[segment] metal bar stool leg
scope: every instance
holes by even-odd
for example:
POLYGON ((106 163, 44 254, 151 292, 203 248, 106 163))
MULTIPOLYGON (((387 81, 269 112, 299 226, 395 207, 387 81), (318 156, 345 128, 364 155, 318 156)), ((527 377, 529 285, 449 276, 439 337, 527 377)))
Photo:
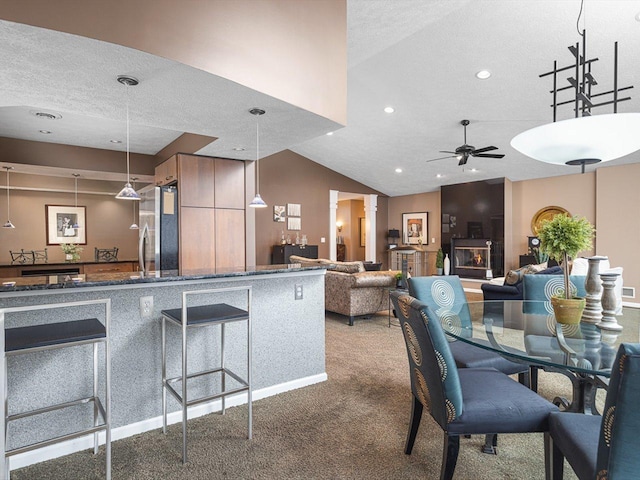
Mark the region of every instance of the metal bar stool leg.
POLYGON ((163 433, 166 434, 167 432, 167 401, 166 382, 167 382, 166 371, 166 320, 164 316, 162 318, 161 330, 162 356, 162 405, 163 427, 163 433))
MULTIPOLYGON (((221 326, 221 361, 222 377, 221 382, 222 392, 226 391, 226 375, 224 371, 225 345, 225 325, 224 322, 221 326)), ((222 396, 221 400, 222 404, 221 414, 224 415, 225 413, 225 396, 222 396)))
MULTIPOLYGON (((110 321, 106 321, 106 341, 104 346, 105 352, 105 422, 106 426, 105 435, 106 475, 106 480, 111 480, 111 425, 111 362, 110 339, 110 321)), ((111 319, 111 304, 110 301, 106 304, 107 318, 111 319)))
MULTIPOLYGON (((98 344, 94 342, 93 347, 93 396, 95 400, 98 396, 98 344)), ((98 412, 98 405, 96 401, 93 402, 94 418, 94 427, 97 427, 99 423, 98 412)), ((98 432, 94 432, 94 455, 98 455, 99 445, 99 436, 98 432)))
POLYGON ((183 464, 187 464, 187 402, 188 404, 187 395, 187 378, 188 374, 187 365, 187 324, 186 320, 187 316, 186 309, 186 302, 183 303, 182 341, 182 419, 183 451, 182 460, 183 464))

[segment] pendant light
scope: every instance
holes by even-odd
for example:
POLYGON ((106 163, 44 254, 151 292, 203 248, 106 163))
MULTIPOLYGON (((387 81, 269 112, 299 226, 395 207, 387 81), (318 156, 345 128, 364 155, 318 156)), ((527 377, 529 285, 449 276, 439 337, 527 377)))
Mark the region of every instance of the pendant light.
POLYGON ((10 195, 9 188, 10 190, 9 183, 9 171, 14 168, 6 165, 4 168, 7 172, 6 190, 7 188, 7 221, 3 226, 3 228, 9 228, 14 229, 15 227, 10 220, 10 195))
MULTIPOLYGON (((78 186, 78 178, 80 175, 76 173, 73 173, 75 174, 71 174, 75 177, 75 202, 76 212, 78 206, 77 202, 78 186)), ((72 226, 73 229, 78 230, 80 227, 77 221, 78 216, 76 214, 76 221, 72 226)))
POLYGON ((268 206, 261 197, 259 193, 259 124, 258 117, 265 114, 265 110, 257 108, 253 108, 248 112, 257 117, 256 128, 256 182, 255 186, 256 194, 249 207, 258 208, 265 208, 268 206))
MULTIPOLYGON (((129 229, 133 230, 137 230, 140 228, 139 227, 136 222, 136 206, 137 202, 132 202, 133 210, 133 221, 129 229)), ((135 177, 132 177, 134 192, 135 188, 136 180, 139 178, 135 177)))
POLYGON ((127 129, 126 134, 126 149, 127 171, 127 182, 124 187, 116 196, 117 199, 134 200, 140 200, 140 196, 131 185, 130 180, 130 138, 129 131, 130 133, 129 116, 129 87, 138 85, 139 81, 133 77, 127 76, 117 76, 117 81, 126 86, 127 95, 126 102, 126 125, 127 129))

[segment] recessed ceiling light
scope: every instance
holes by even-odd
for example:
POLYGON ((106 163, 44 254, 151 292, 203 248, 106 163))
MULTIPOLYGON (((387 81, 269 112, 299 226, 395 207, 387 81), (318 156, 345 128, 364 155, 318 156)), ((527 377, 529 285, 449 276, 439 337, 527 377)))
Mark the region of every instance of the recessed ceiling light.
POLYGON ((395 171, 397 173, 402 173, 403 169, 402 171, 402 168, 396 168, 395 171))
POLYGON ((334 132, 328 132, 326 135, 330 136, 333 135, 334 132))
POLYGON ((40 133, 45 134, 50 134, 53 132, 46 130, 39 130, 40 133))
POLYGON ((43 119, 54 120, 61 119, 62 115, 59 114, 54 112, 36 111, 33 110, 29 113, 39 118, 43 119))
POLYGON ((480 79, 487 79, 491 76, 491 72, 487 70, 482 70, 476 73, 476 77, 480 79))
POLYGON ((473 168, 469 171, 474 172, 476 172, 479 171, 475 168, 473 168))
POLYGON ((233 150, 236 151, 245 151, 245 148, 241 147, 234 147, 233 150))
POLYGON ((438 174, 437 173, 436 178, 441 178, 444 176, 442 174, 438 174))
POLYGON ((111 142, 109 143, 120 144, 123 142, 121 140, 113 139, 109 141, 111 142))
POLYGON ((385 107, 384 110, 385 113, 392 113, 396 110, 392 107, 388 106, 389 107, 385 107))

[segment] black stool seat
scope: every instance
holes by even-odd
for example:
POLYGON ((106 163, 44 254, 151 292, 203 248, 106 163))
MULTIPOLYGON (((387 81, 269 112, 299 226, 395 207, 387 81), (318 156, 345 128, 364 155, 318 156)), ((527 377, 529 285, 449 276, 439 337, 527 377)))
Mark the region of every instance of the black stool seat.
POLYGON ((80 320, 38 325, 5 329, 5 350, 6 352, 71 343, 102 338, 106 338, 106 328, 98 319, 94 318, 80 320))
MULTIPOLYGON (((247 311, 229 305, 224 303, 209 305, 187 307, 187 325, 203 324, 221 322, 219 323, 246 319, 249 315, 247 311)), ((177 309, 163 310, 160 312, 169 319, 177 323, 182 323, 182 308, 175 308, 177 309)))

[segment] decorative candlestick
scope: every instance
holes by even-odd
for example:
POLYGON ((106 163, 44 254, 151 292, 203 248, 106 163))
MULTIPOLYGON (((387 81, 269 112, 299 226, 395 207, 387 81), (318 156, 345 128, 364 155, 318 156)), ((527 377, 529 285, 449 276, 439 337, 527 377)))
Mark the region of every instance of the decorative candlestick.
POLYGON ((601 303, 602 289, 601 280, 599 276, 599 267, 600 261, 609 258, 604 256, 595 256, 587 258, 589 266, 585 283, 586 297, 586 304, 581 318, 581 322, 591 324, 598 324, 602 319, 602 307, 601 303))
POLYGON ((601 273, 600 277, 602 281, 603 292, 601 300, 602 308, 602 320, 596 325, 603 330, 608 330, 621 331, 623 327, 618 324, 615 314, 617 303, 614 290, 616 280, 619 274, 615 273, 601 273))

